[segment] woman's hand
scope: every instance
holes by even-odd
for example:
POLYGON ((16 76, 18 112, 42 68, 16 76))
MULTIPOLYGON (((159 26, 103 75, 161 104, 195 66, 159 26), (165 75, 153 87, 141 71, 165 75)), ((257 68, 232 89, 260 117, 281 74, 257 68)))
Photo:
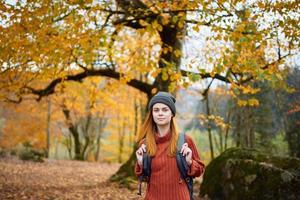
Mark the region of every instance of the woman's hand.
POLYGON ((143 160, 143 155, 146 151, 146 145, 144 144, 142 144, 138 149, 136 152, 136 156, 138 164, 141 166, 142 166, 143 160))
POLYGON ((192 163, 192 150, 189 148, 187 143, 184 143, 182 146, 180 153, 182 153, 185 158, 188 165, 190 166, 192 163))

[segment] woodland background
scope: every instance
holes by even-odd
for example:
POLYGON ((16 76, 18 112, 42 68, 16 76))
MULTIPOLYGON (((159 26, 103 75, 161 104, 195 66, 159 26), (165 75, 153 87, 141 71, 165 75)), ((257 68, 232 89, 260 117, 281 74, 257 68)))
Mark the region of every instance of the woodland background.
MULTIPOLYGON (((113 169, 104 179, 115 181, 131 188, 137 182, 133 174, 134 154, 136 147, 135 137, 139 131, 146 112, 149 99, 158 91, 168 91, 176 95, 178 112, 176 119, 179 128, 194 138, 203 161, 207 164, 230 147, 253 148, 271 155, 300 157, 300 104, 299 3, 295 1, 236 1, 232 0, 202 1, 148 1, 144 0, 120 1, 84 1, 80 0, 58 1, 39 0, 35 1, 2 1, 0 5, 0 142, 2 158, 14 154, 22 159, 41 160, 56 162, 60 160, 73 160, 86 161, 113 169)), ((12 194, 2 178, 1 189, 7 195, 12 194)), ((3 158, 2 169, 8 169, 3 158)), ((12 166, 17 165, 18 161, 14 160, 12 166)))

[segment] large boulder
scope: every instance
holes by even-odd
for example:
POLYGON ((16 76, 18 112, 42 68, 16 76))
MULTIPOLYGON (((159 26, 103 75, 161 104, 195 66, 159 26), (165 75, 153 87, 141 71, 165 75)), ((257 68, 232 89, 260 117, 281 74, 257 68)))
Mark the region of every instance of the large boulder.
POLYGON ((200 192, 200 196, 208 196, 211 200, 226 199, 234 200, 261 199, 267 200, 280 199, 284 199, 293 200, 300 199, 300 159, 289 157, 270 156, 253 149, 230 148, 212 161, 206 168, 200 192))

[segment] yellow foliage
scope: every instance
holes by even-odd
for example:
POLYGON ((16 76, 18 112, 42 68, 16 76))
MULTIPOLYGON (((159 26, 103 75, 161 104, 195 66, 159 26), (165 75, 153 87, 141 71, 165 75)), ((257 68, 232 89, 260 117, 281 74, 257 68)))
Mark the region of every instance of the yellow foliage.
POLYGON ((200 29, 198 25, 194 25, 196 26, 193 26, 193 30, 197 32, 199 32, 200 29))
POLYGON ((35 147, 41 149, 45 147, 46 143, 46 123, 47 113, 45 109, 48 101, 44 101, 37 103, 38 102, 28 101, 22 102, 22 104, 18 105, 6 103, 1 103, 0 105, 1 109, 7 113, 4 117, 5 118, 4 125, 1 131, 2 135, 1 134, 0 147, 5 148, 11 149, 16 147, 16 146, 25 142, 29 142, 35 147), (37 109, 40 107, 42 109, 37 109))
POLYGON ((243 107, 241 106, 246 106, 248 103, 249 102, 244 100, 238 99, 237 104, 239 105, 237 106, 243 107))
POLYGON ((245 100, 239 99, 237 101, 238 106, 242 107, 245 106, 259 106, 259 101, 257 99, 251 98, 249 100, 245 100))
POLYGON ((252 98, 248 100, 249 107, 250 106, 259 106, 259 101, 256 99, 252 98))
POLYGON ((163 28, 157 21, 158 20, 154 20, 152 23, 153 30, 154 29, 156 29, 161 32, 163 28))
POLYGON ((249 85, 241 85, 240 88, 242 91, 242 93, 247 94, 255 94, 260 91, 260 88, 253 88, 249 85))
POLYGON ((174 51, 174 55, 177 57, 180 57, 181 55, 181 51, 177 49, 174 51))

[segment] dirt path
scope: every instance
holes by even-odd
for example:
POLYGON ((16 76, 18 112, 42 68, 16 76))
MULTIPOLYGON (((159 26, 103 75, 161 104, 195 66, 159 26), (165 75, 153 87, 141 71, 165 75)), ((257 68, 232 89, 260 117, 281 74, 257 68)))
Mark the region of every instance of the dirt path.
POLYGON ((117 184, 107 182, 108 178, 120 167, 116 164, 112 165, 77 161, 69 161, 47 160, 43 163, 25 162, 15 159, 1 159, 0 161, 0 199, 3 200, 15 199, 54 200, 66 200, 83 199, 87 200, 102 199, 112 200, 127 199, 141 199, 136 195, 136 191, 131 191, 124 188, 120 188, 117 184))

